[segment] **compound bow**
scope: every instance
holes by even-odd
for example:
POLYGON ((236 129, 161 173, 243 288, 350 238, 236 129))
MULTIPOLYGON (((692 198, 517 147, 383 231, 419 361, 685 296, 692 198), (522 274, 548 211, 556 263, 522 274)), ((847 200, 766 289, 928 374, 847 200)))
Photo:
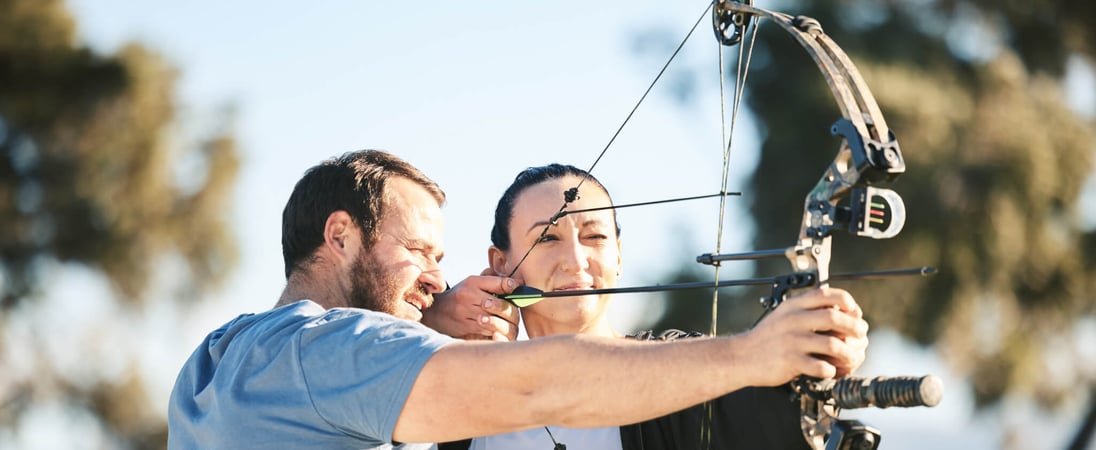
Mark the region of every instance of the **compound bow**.
MULTIPOLYGON (((861 75, 844 51, 824 32, 817 20, 802 16, 797 17, 752 6, 749 1, 715 0, 710 4, 714 33, 723 46, 740 45, 752 23, 764 19, 774 22, 793 37, 809 54, 820 70, 837 103, 841 116, 831 127, 830 133, 841 138, 837 155, 806 197, 799 234, 794 245, 784 249, 725 254, 719 252, 718 240, 715 252, 698 256, 696 262, 716 266, 716 282, 629 288, 617 288, 559 292, 543 292, 527 289, 505 297, 522 307, 546 297, 652 291, 757 284, 769 284, 772 292, 763 302, 767 312, 775 308, 794 290, 825 286, 833 279, 933 273, 931 268, 830 275, 831 233, 843 229, 858 236, 880 239, 892 238, 901 231, 905 221, 905 208, 900 196, 892 190, 876 187, 877 183, 891 182, 906 170, 898 143, 861 75), (792 274, 774 277, 742 280, 718 280, 718 268, 722 261, 755 259, 785 256, 792 265, 792 274)), ((908 406, 935 406, 942 396, 942 384, 932 375, 923 377, 812 379, 801 377, 792 383, 801 407, 801 429, 806 440, 813 449, 876 449, 881 438, 879 431, 854 420, 842 420, 837 417, 841 408, 908 406)), ((738 70, 733 105, 731 136, 749 63, 747 56, 746 71, 738 70)), ((565 210, 577 195, 578 186, 566 192, 564 204, 550 222, 575 211, 565 210)), ((724 185, 720 197, 725 198, 730 143, 729 139, 724 156, 724 185)), ((715 331, 716 296, 713 300, 713 335, 715 331)))
MULTIPOLYGON (((905 223, 905 208, 900 196, 892 190, 873 187, 877 183, 891 182, 906 170, 896 137, 889 128, 875 100, 859 72, 845 53, 823 30, 817 20, 802 16, 795 17, 731 0, 715 0, 712 13, 714 30, 722 45, 739 45, 753 19, 769 19, 790 34, 808 53, 821 71, 842 115, 831 127, 831 134, 842 138, 836 157, 806 197, 800 230, 795 245, 781 251, 767 251, 732 254, 705 254, 697 257, 697 262, 716 265, 722 261, 757 258, 781 254, 792 263, 793 274, 774 278, 771 295, 764 302, 768 310, 774 308, 793 290, 827 285, 830 279, 831 233, 843 229, 860 236, 883 240, 897 235, 905 223), (839 205, 847 198, 848 206, 839 205)), ((793 383, 801 403, 802 429, 805 438, 814 449, 873 449, 878 446, 879 432, 856 421, 837 420, 839 407, 936 405, 941 398, 941 384, 937 378, 929 376, 920 378, 905 377, 889 379, 863 380, 848 377, 837 381, 800 378, 793 383)))

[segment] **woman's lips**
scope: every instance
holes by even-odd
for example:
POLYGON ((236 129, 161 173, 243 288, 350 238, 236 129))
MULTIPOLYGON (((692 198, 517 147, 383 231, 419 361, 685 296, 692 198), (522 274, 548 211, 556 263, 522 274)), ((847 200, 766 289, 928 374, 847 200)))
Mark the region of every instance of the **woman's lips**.
POLYGON ((557 287, 552 290, 557 291, 585 290, 593 289, 592 284, 583 283, 572 283, 574 284, 569 284, 557 287))

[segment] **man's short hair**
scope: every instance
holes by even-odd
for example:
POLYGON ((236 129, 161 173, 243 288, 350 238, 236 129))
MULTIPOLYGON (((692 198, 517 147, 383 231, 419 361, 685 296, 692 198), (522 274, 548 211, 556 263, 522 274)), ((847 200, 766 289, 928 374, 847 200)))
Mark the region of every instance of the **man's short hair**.
POLYGON ((385 191, 387 180, 392 177, 404 177, 423 187, 442 205, 445 200, 445 194, 437 184, 418 169, 407 162, 387 152, 376 150, 362 150, 347 153, 339 157, 327 160, 309 169, 297 183, 283 211, 282 242, 286 278, 295 270, 303 267, 310 262, 314 253, 324 242, 324 229, 328 216, 338 210, 346 211, 363 233, 363 241, 368 248, 376 239, 377 224, 381 221, 386 205, 385 191))

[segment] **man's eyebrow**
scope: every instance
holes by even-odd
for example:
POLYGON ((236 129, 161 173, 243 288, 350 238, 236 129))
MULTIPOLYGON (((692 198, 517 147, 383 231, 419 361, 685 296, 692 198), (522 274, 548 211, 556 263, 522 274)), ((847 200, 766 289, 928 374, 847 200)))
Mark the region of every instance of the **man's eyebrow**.
MULTIPOLYGON (((436 246, 423 239, 409 239, 405 241, 405 245, 409 248, 414 248, 421 249, 428 253, 433 253, 437 250, 436 246)), ((444 251, 437 253, 437 258, 439 262, 444 255, 444 251)))

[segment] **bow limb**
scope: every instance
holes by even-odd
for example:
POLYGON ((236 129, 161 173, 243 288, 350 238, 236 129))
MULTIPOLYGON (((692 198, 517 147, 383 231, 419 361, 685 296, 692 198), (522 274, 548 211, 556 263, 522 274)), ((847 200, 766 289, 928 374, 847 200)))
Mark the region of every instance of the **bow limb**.
POLYGON ((818 22, 811 18, 803 16, 794 17, 788 14, 772 11, 747 4, 726 0, 720 0, 720 8, 729 12, 769 19, 786 31, 803 47, 816 63, 831 90, 844 117, 850 120, 862 135, 880 139, 886 138, 889 131, 875 100, 859 72, 845 53, 822 29, 818 22), (874 133, 868 128, 868 124, 874 124, 874 133))
MULTIPOLYGON (((853 189, 884 181, 891 181, 904 171, 905 167, 897 143, 864 79, 846 54, 822 29, 815 19, 801 16, 797 17, 733 1, 720 0, 718 9, 734 14, 769 19, 791 35, 808 53, 819 69, 832 93, 842 117, 830 128, 833 134, 843 137, 837 156, 805 199, 803 218, 797 244, 784 252, 796 272, 814 274, 811 285, 824 285, 828 279, 831 250, 829 235, 844 219, 839 217, 838 203, 847 197, 853 189)), ((898 230, 891 230, 888 236, 859 234, 878 238, 894 236, 898 230)))

